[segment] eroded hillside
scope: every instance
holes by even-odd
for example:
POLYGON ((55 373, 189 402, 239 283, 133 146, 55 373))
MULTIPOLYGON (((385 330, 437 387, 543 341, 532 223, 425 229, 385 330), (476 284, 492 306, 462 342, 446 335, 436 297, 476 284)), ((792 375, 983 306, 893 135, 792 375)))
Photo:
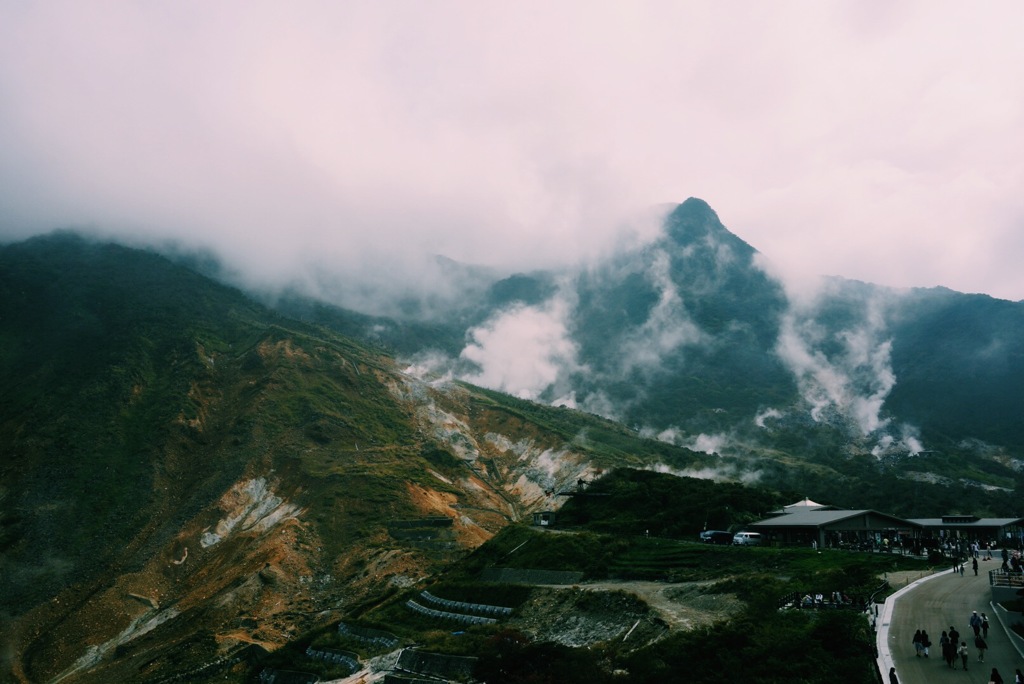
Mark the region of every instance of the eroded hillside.
POLYGON ((337 618, 349 607, 425 577, 479 545, 508 523, 560 504, 559 492, 592 475, 609 460, 585 434, 596 429, 616 436, 624 455, 633 436, 616 425, 563 410, 532 413, 494 395, 456 384, 431 384, 403 373, 391 359, 329 332, 276 318, 227 289, 208 290, 158 259, 130 290, 100 276, 132 253, 80 245, 85 257, 67 277, 91 286, 45 312, 35 305, 57 296, 44 271, 62 265, 39 263, 16 283, 22 302, 5 310, 3 335, 35 330, 47 343, 33 347, 30 339, 8 348, 2 368, 11 388, 3 403, 3 555, 4 669, 15 680, 37 682, 170 681, 243 655, 253 646, 271 651, 303 631, 337 618), (69 317, 93 321, 80 329, 65 325, 69 317), (15 319, 32 313, 33 324, 19 329, 15 319))

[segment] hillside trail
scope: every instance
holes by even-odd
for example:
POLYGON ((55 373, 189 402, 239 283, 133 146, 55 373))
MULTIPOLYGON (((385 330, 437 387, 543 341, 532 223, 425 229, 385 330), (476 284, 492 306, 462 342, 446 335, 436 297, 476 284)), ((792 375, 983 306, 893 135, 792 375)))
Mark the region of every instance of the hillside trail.
POLYGON ((606 580, 569 586, 563 585, 537 585, 559 590, 578 589, 583 591, 622 592, 634 595, 641 599, 665 621, 672 630, 687 630, 727 620, 742 609, 743 603, 735 595, 705 593, 705 589, 716 583, 711 581, 685 582, 677 583, 650 581, 606 580))

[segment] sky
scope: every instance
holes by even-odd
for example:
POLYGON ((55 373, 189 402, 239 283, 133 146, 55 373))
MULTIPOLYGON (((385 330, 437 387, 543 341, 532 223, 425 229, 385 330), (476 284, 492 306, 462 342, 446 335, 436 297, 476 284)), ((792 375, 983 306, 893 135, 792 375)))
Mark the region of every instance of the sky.
POLYGON ((837 275, 895 287, 938 286, 1021 301, 1024 292, 1024 2, 884 1, 516 1, 172 2, 67 2, 0 0, 0 241, 71 227, 142 244, 170 242, 214 251, 246 283, 307 284, 325 275, 416 280, 416 255, 435 254, 508 271, 555 267, 593 258, 654 234, 650 209, 697 196, 709 202, 729 229, 756 248, 785 276, 837 275))

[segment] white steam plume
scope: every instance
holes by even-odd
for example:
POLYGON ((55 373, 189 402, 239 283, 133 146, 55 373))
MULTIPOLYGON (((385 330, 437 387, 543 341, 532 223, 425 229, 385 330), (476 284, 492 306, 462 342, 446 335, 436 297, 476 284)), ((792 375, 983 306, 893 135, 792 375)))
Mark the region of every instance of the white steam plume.
POLYGON ((755 415, 754 421, 756 426, 760 428, 766 428, 766 421, 770 419, 778 419, 783 417, 783 413, 777 409, 769 408, 755 415))
POLYGON ((881 416, 884 402, 895 385, 896 378, 891 366, 891 340, 885 338, 886 328, 880 305, 876 300, 867 304, 864 318, 857 327, 846 329, 830 335, 815 319, 812 310, 792 309, 783 318, 775 351, 794 374, 801 394, 811 408, 811 417, 818 422, 833 414, 837 414, 855 423, 862 434, 866 436, 886 427, 889 421, 881 416), (822 348, 828 345, 839 350, 829 355, 822 348))
POLYGON ((739 482, 745 484, 755 484, 761 479, 762 471, 754 470, 748 471, 729 465, 724 465, 714 468, 709 467, 677 469, 664 464, 657 464, 648 469, 656 472, 670 474, 679 477, 686 477, 723 482, 739 482))
POLYGON ((663 250, 657 250, 645 275, 659 293, 659 299, 642 326, 624 340, 621 354, 623 375, 635 369, 647 371, 658 368, 663 357, 684 345, 701 343, 705 336, 699 327, 691 320, 682 298, 671 276, 669 255, 663 250))
POLYGON ((539 306, 517 306, 499 313, 484 324, 469 331, 472 342, 465 347, 460 355, 461 360, 472 362, 479 370, 463 376, 466 381, 506 392, 522 398, 534 400, 550 388, 558 389, 568 373, 578 367, 576 359, 577 347, 568 334, 566 322, 569 305, 564 297, 556 296, 539 306))

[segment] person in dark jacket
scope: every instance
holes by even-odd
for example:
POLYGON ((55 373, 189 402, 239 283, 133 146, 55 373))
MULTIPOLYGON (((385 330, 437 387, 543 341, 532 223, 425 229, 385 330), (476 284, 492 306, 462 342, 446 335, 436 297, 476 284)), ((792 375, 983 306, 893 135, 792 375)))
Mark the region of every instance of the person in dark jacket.
POLYGON ((895 667, 891 667, 889 673, 889 684, 899 684, 899 682, 896 674, 895 667))
POLYGON ((946 631, 943 631, 939 641, 943 660, 946 662, 948 667, 952 668, 954 667, 955 651, 955 642, 951 640, 946 631))

